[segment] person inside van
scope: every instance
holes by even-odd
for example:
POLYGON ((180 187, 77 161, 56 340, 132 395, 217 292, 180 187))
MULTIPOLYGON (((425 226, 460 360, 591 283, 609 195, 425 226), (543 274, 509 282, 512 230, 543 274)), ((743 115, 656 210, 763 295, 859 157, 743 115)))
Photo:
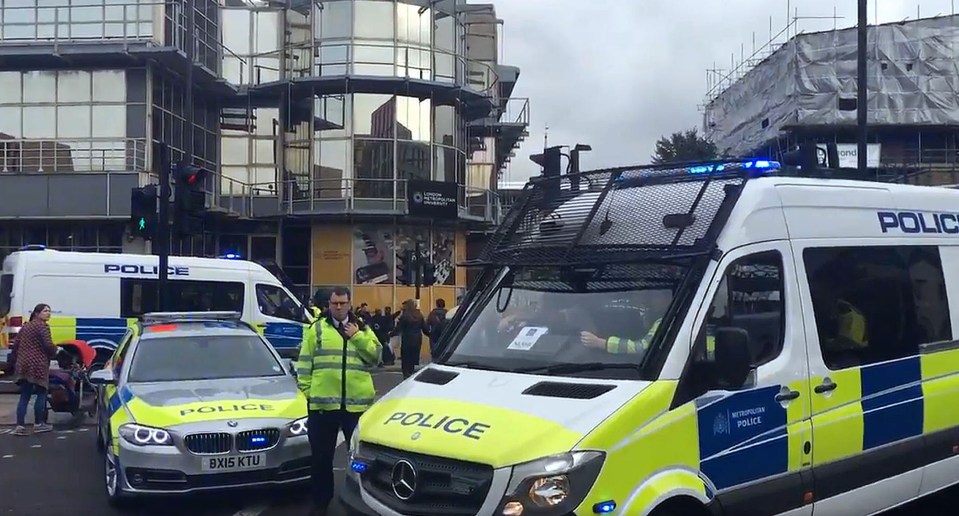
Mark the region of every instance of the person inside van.
POLYGON ((662 318, 668 308, 672 298, 671 292, 667 294, 647 290, 641 298, 634 301, 643 309, 644 317, 653 319, 642 338, 638 339, 627 338, 621 335, 612 335, 605 339, 592 332, 584 331, 580 332, 580 340, 583 345, 595 349, 603 350, 615 354, 627 354, 644 353, 649 347, 655 334, 662 322, 662 318))
POLYGON ((850 302, 845 300, 837 291, 835 285, 842 284, 824 275, 810 282, 810 286, 816 323, 822 348, 830 365, 844 368, 859 365, 861 352, 868 347, 867 319, 860 310, 850 302))

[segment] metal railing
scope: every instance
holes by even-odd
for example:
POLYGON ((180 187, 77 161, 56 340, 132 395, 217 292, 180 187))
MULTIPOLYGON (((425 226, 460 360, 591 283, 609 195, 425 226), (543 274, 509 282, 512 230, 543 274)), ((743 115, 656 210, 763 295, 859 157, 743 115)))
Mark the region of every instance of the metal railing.
POLYGON ((163 20, 165 3, 151 0, 127 2, 96 2, 88 0, 88 2, 69 5, 5 5, 0 11, 0 45, 13 42, 22 43, 33 41, 50 41, 54 42, 146 40, 162 43, 163 25, 153 23, 163 20))
MULTIPOLYGON (((273 214, 287 214, 322 211, 345 213, 357 211, 380 212, 401 212, 406 209, 406 179, 393 179, 313 178, 291 178, 281 182, 246 183, 235 178, 222 176, 217 206, 229 213, 246 217, 254 217, 268 215, 256 212, 272 200, 273 214), (278 193, 282 186, 282 196, 278 193)), ((457 200, 461 215, 497 224, 500 220, 501 210, 497 193, 488 189, 458 185, 457 200)))
POLYGON ((0 140, 0 173, 62 173, 118 171, 147 171, 147 139, 118 139, 88 138, 89 139, 14 139, 0 140))
POLYGON ((401 43, 377 44, 360 41, 331 42, 316 40, 307 43, 290 44, 287 51, 308 50, 312 47, 314 58, 311 66, 290 69, 291 78, 315 76, 337 76, 345 74, 410 78, 471 85, 477 92, 492 95, 499 82, 499 77, 494 67, 485 61, 472 60, 453 51, 432 47, 401 43), (378 60, 356 59, 356 54, 364 52, 389 51, 391 59, 378 60), (347 56, 345 60, 323 60, 323 54, 328 53, 347 56), (448 63, 447 70, 436 64, 442 62, 448 63), (481 79, 474 75, 482 70, 481 79))
MULTIPOLYGON (((150 0, 129 1, 117 0, 80 0, 68 5, 3 5, 0 9, 0 45, 21 45, 37 42, 51 43, 56 47, 61 44, 100 42, 119 43, 125 45, 135 44, 174 48, 185 51, 188 31, 187 18, 182 2, 150 0)), ((193 28, 194 58, 196 62, 205 66, 217 75, 221 74, 223 56, 228 55, 238 59, 242 75, 247 62, 222 44, 219 34, 193 28)), ((197 11, 198 26, 203 14, 197 11)))
POLYGON ((499 118, 500 122, 508 124, 517 124, 528 125, 530 120, 530 102, 529 98, 516 97, 507 99, 501 111, 499 118))

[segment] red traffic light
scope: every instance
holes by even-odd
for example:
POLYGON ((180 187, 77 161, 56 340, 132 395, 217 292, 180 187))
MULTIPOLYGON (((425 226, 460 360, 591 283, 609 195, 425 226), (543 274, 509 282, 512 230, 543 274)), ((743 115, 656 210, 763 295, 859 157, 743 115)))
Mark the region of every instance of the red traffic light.
POLYGON ((208 170, 182 162, 180 162, 177 167, 177 176, 180 181, 191 187, 199 184, 203 184, 206 177, 209 173, 208 170))

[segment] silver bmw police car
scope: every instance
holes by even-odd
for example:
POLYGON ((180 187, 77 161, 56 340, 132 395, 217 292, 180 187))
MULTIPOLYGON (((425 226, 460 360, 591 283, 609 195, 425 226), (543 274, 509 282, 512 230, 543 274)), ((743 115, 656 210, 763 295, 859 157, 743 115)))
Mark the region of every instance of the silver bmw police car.
POLYGON ((294 483, 310 478, 310 451, 307 435, 307 399, 298 389, 290 367, 255 329, 239 320, 239 314, 209 312, 148 314, 124 336, 106 367, 92 374, 91 381, 101 386, 97 417, 98 445, 104 453, 105 489, 112 504, 139 494, 187 493, 205 490, 294 483))

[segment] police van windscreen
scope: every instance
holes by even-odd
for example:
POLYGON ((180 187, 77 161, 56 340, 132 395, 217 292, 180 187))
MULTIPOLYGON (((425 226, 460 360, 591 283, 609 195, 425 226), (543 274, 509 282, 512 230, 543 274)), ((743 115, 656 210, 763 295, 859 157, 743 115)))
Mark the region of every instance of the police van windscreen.
POLYGON ((479 311, 459 340, 448 343, 454 348, 445 362, 450 365, 465 364, 469 367, 514 371, 548 368, 570 371, 569 366, 578 364, 613 365, 607 370, 597 366, 590 369, 589 377, 634 378, 652 346, 662 319, 673 301, 675 290, 689 269, 684 264, 640 264, 598 266, 582 269, 546 267, 514 267, 478 299, 479 311), (626 364, 637 365, 631 372, 626 364))
POLYGON ((3 317, 9 314, 11 307, 14 275, 10 274, 2 274, 0 277, 0 317, 3 317))
POLYGON ((147 338, 140 341, 133 355, 128 382, 161 382, 283 376, 285 374, 282 364, 276 359, 262 339, 255 335, 177 336, 147 338))

